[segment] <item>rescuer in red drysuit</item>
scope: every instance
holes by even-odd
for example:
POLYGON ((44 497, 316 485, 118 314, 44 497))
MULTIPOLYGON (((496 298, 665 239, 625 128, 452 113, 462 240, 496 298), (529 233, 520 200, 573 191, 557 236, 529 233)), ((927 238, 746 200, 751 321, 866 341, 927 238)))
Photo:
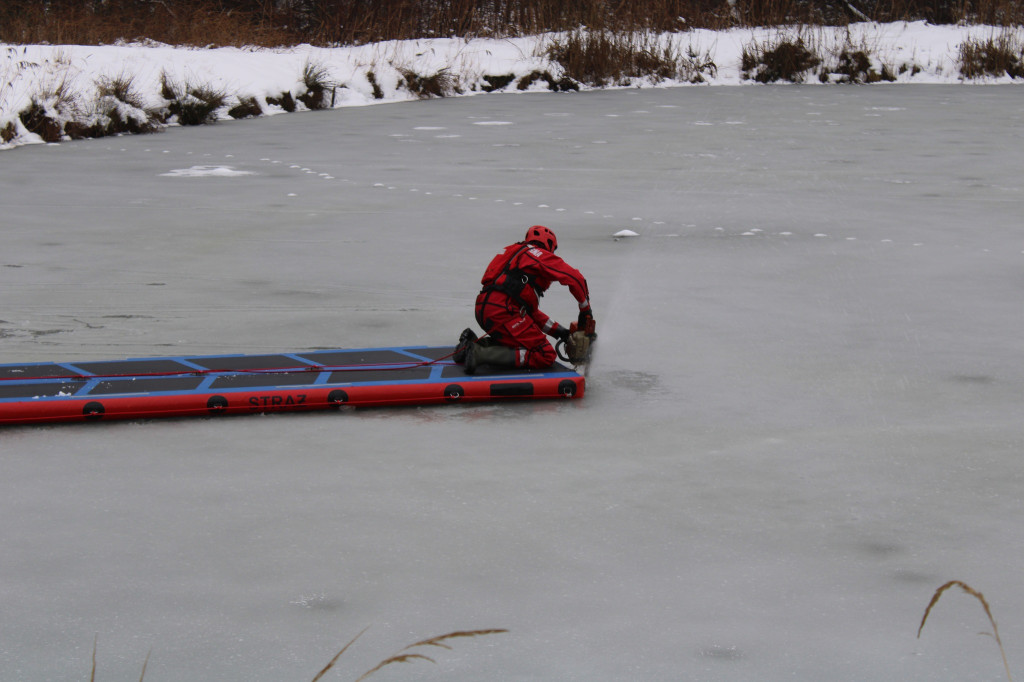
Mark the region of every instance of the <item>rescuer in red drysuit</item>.
POLYGON ((557 356, 546 335, 562 340, 567 339, 571 331, 550 318, 538 308, 539 299, 554 281, 566 285, 579 304, 579 325, 582 329, 592 317, 587 282, 581 273, 556 255, 557 239, 554 233, 545 226, 536 225, 529 228, 523 241, 508 246, 490 262, 481 281, 482 289, 476 300, 475 313, 477 321, 489 336, 478 342, 472 330, 463 331, 454 359, 458 362, 464 362, 466 374, 474 374, 478 366, 546 368, 554 363, 557 356))

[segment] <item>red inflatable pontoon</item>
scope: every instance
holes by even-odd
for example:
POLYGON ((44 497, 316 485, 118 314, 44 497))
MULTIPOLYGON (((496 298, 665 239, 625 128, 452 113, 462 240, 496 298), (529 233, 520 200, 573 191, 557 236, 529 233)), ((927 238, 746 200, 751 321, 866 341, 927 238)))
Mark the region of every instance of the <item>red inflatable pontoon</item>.
POLYGON ((386 348, 303 351, 277 354, 159 357, 101 361, 17 364, 0 365, 0 425, 239 414, 326 409, 353 406, 418 405, 446 403, 583 397, 585 379, 570 367, 558 363, 546 370, 486 370, 468 377, 461 366, 451 362, 452 347, 395 347, 386 348))

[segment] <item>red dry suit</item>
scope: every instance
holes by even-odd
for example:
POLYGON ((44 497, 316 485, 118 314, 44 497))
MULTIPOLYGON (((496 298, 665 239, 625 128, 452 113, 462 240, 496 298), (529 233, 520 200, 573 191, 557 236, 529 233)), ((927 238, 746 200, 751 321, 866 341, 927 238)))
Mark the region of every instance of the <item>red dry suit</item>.
POLYGON ((515 361, 517 367, 546 368, 555 362, 557 355, 545 335, 567 331, 538 308, 539 298, 556 281, 568 287, 571 293, 578 302, 580 311, 590 311, 589 293, 586 280, 580 272, 566 263, 558 256, 535 242, 518 242, 507 247, 490 262, 481 281, 483 287, 476 300, 475 314, 477 322, 496 342, 517 350, 515 361))

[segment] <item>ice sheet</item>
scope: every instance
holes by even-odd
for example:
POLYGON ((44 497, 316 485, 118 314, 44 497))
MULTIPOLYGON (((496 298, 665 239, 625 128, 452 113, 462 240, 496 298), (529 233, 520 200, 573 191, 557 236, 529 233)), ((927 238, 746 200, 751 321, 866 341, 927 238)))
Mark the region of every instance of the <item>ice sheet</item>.
MULTIPOLYGON (((472 301, 488 258, 536 222, 556 230, 562 255, 590 280, 600 340, 585 399, 568 403, 361 411, 304 415, 0 430, 1 679, 28 680, 84 678, 97 640, 97 680, 135 679, 150 651, 146 679, 309 681, 346 642, 369 626, 327 679, 352 679, 409 643, 454 630, 507 627, 508 631, 424 652, 436 659, 378 673, 382 680, 740 680, 997 679, 1003 666, 978 602, 951 592, 936 606, 920 641, 914 636, 936 587, 955 577, 986 593, 1014 668, 1024 665, 1021 419, 1022 115, 1019 87, 901 86, 840 89, 785 86, 492 96, 307 113, 146 136, 29 147, 2 155, 1 351, 6 362, 452 342, 472 320, 472 301)), ((543 299, 554 318, 571 322, 575 301, 562 289, 543 299)))

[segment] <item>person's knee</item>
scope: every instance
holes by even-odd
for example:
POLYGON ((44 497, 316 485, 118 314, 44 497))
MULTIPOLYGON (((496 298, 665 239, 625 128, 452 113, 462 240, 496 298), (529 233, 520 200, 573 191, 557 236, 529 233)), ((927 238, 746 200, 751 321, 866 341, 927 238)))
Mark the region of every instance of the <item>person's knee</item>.
POLYGON ((548 344, 535 347, 529 350, 527 354, 525 366, 534 369, 545 369, 551 366, 556 360, 556 354, 553 348, 548 344))

